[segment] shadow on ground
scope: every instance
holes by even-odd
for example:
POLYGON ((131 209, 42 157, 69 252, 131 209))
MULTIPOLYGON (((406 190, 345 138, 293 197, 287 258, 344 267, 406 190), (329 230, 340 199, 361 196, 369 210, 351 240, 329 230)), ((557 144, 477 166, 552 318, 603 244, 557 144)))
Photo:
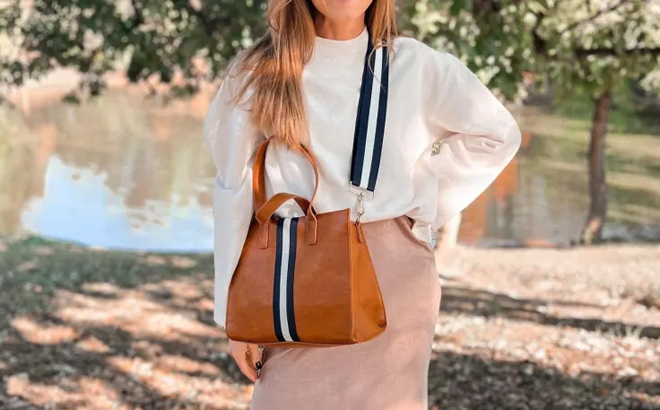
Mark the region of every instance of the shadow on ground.
POLYGON ((535 409, 553 410, 642 409, 655 410, 660 409, 660 405, 650 403, 639 396, 660 396, 660 386, 653 383, 646 383, 632 379, 616 380, 609 374, 583 373, 576 377, 572 377, 552 369, 541 367, 533 363, 490 360, 475 356, 441 352, 439 356, 431 362, 429 381, 430 400, 440 409, 451 410, 464 410, 535 409))
MULTIPOLYGON (((505 294, 467 288, 458 286, 446 285, 443 289, 443 297, 441 310, 446 313, 460 313, 485 317, 503 317, 518 320, 531 321, 539 324, 562 327, 570 327, 592 331, 597 331, 620 335, 624 335, 632 328, 640 327, 634 323, 628 323, 589 318, 558 317, 541 312, 538 308, 553 304, 569 307, 594 307, 579 302, 551 301, 535 299, 513 298, 505 294)), ((639 336, 655 339, 660 338, 660 327, 648 326, 639 329, 639 336)))
MULTIPOLYGON (((249 384, 224 352, 226 340, 212 321, 212 258, 208 255, 154 255, 86 250, 72 245, 56 244, 33 239, 7 246, 0 258, 0 409, 143 409, 164 410, 202 409, 213 410, 245 409, 250 396, 249 384)), ((431 364, 429 389, 432 403, 445 410, 495 409, 660 409, 636 395, 660 396, 660 387, 637 379, 615 380, 612 375, 587 373, 574 377, 527 362, 509 362, 441 351, 431 364)), ((505 296, 445 286, 443 304, 445 310, 478 315, 501 315, 563 326, 567 324, 529 311, 528 306, 542 301, 515 301, 505 296)), ((603 323, 594 326, 576 321, 574 325, 587 329, 599 328, 603 323)))

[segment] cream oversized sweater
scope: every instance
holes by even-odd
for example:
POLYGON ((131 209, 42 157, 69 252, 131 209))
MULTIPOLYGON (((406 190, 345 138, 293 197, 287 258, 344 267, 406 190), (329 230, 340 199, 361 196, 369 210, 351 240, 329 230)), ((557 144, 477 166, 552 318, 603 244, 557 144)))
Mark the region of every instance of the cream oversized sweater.
MULTIPOLYGON (((440 227, 469 204, 488 187, 513 157, 520 146, 520 132, 513 117, 468 68, 452 55, 436 51, 413 39, 399 38, 394 41, 394 53, 390 61, 388 106, 379 176, 374 199, 366 200, 363 222, 376 221, 406 215, 416 220, 414 231, 420 239, 430 241, 431 231, 440 227), (432 156, 432 146, 441 142, 439 152, 432 156)), ((314 205, 318 213, 355 207, 356 197, 348 188, 355 124, 368 34, 366 28, 356 39, 340 41, 317 38, 313 57, 304 70, 303 83, 312 149, 320 168, 320 185, 314 205)), ((225 323, 227 292, 232 275, 237 265, 253 212, 251 168, 255 151, 266 136, 251 123, 245 106, 230 104, 239 85, 231 78, 223 82, 208 112, 204 127, 204 135, 217 169, 214 193, 215 247, 215 321, 223 327, 225 323)), ((276 144, 270 148, 266 159, 267 193, 288 192, 310 198, 313 188, 313 171, 303 156, 276 144)), ((280 216, 292 216, 300 211, 294 204, 279 211, 280 216)))

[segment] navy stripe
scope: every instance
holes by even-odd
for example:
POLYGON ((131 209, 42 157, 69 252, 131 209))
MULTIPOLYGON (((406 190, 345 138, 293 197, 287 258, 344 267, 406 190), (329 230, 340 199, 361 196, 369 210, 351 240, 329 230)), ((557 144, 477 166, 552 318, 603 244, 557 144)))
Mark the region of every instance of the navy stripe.
POLYGON ((292 340, 296 341, 300 341, 296 329, 294 309, 294 276, 296 259, 297 241, 297 230, 299 218, 292 218, 290 225, 290 243, 288 267, 288 271, 286 295, 286 307, 289 331, 292 340))
POLYGON ((358 109, 357 121, 354 139, 354 145, 352 162, 351 181, 354 186, 360 186, 364 159, 371 97, 373 80, 373 73, 372 69, 375 63, 375 53, 373 53, 373 46, 369 40, 366 54, 358 109))
POLYGON ((383 60, 382 70, 380 78, 380 82, 381 90, 379 98, 379 110, 377 118, 377 124, 374 145, 374 150, 371 165, 370 175, 368 183, 368 190, 374 192, 378 175, 384 138, 384 134, 387 106, 387 102, 389 79, 389 57, 387 53, 387 48, 383 47, 383 60))
POLYGON ((354 185, 359 185, 359 181, 361 174, 361 167, 359 171, 356 168, 362 164, 357 164, 357 157, 356 153, 359 148, 360 135, 364 132, 360 127, 361 120, 363 116, 362 113, 362 108, 364 104, 364 83, 365 85, 368 71, 367 63, 365 57, 365 64, 363 68, 362 79, 359 98, 353 144, 353 155, 351 165, 351 183, 354 185))
POLYGON ((280 218, 277 224, 276 253, 274 276, 273 308, 275 334, 279 341, 285 341, 281 327, 280 308, 280 291, 281 271, 282 253, 283 231, 283 225, 284 219, 280 218))

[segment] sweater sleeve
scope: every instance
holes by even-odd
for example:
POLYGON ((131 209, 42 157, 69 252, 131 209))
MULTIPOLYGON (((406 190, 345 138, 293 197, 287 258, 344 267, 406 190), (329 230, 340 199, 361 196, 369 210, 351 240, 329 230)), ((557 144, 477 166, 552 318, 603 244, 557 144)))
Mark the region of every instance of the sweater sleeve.
POLYGON ((438 195, 436 216, 432 228, 438 229, 469 205, 492 183, 514 156, 520 145, 521 137, 519 129, 512 115, 464 64, 454 56, 446 53, 436 53, 435 70, 437 76, 430 106, 435 135, 441 142, 439 154, 431 156, 430 162, 438 178, 438 195))
POLYGON ((216 170, 213 198, 214 232, 214 255, 215 277, 214 296, 215 302, 214 319, 220 326, 225 327, 227 300, 227 294, 231 277, 237 265, 247 234, 253 211, 252 188, 252 165, 256 150, 263 137, 250 120, 249 112, 240 104, 234 104, 235 91, 232 82, 235 78, 227 78, 223 82, 210 106, 204 122, 203 132, 206 143, 211 153, 216 170))

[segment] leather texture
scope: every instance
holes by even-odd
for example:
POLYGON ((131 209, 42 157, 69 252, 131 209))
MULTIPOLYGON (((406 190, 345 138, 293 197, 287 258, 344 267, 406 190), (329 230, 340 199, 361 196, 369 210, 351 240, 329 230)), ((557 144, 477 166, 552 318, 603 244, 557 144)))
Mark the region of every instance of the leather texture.
POLYGON ((312 206, 318 186, 318 169, 312 154, 304 147, 299 148, 312 164, 316 178, 316 186, 311 200, 287 193, 280 193, 265 201, 265 153, 272 138, 265 141, 258 150, 253 169, 253 181, 255 212, 241 256, 229 286, 226 328, 226 335, 233 340, 259 344, 289 347, 317 347, 353 344, 371 340, 384 331, 387 323, 384 304, 368 248, 359 223, 351 222, 349 209, 317 214, 312 206), (297 223, 296 257, 293 273, 293 311, 299 341, 283 341, 276 336, 274 311, 277 228, 278 221, 274 214, 280 206, 290 200, 295 200, 306 213, 297 223))

